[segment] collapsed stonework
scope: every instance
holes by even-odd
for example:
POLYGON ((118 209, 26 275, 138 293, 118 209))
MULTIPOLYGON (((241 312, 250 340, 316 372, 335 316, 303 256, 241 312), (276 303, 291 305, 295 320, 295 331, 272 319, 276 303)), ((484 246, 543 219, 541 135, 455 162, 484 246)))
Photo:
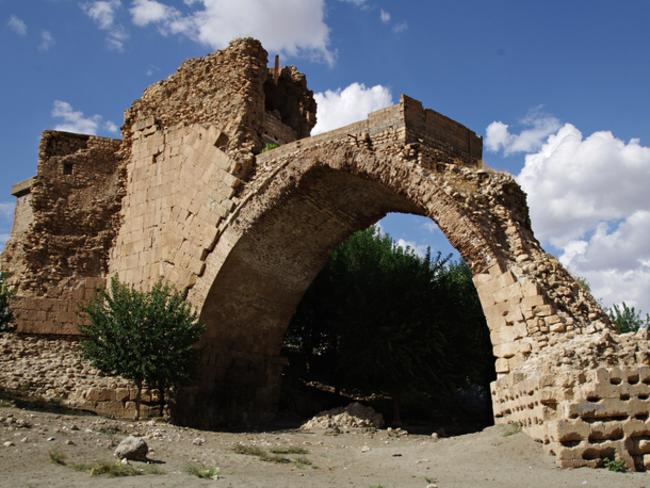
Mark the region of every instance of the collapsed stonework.
MULTIPOLYGON (((317 110, 304 76, 293 67, 267 69, 267 54, 256 40, 241 38, 222 51, 184 63, 173 76, 148 88, 126 113, 120 141, 52 132, 44 133, 37 177, 14 188, 18 199, 14 230, 1 262, 17 285, 17 336, 3 347, 13 350, 27 334, 48 334, 54 338, 76 334, 79 308, 111 275, 145 290, 161 277, 185 292, 207 330, 197 346, 201 358, 200 377, 181 391, 173 414, 182 422, 209 427, 226 422, 258 423, 272 417, 285 360, 279 354, 284 332, 302 295, 326 261, 331 249, 352 233, 375 222, 389 212, 410 212, 432 218, 471 267, 490 331, 498 377, 491 387, 496 422, 516 422, 555 454, 561 466, 595 465, 606 456, 620 456, 630 468, 645 469, 650 463, 648 410, 650 390, 647 345, 637 336, 616 336, 603 310, 557 261, 542 250, 531 229, 525 195, 510 175, 491 170, 482 163, 482 140, 467 128, 403 95, 398 104, 370 114, 366 120, 310 138, 317 110), (261 152, 269 142, 281 147, 261 152)), ((121 394, 107 393, 112 416, 128 416, 128 387, 120 384, 121 394)), ((63 399, 103 413, 101 402, 76 391, 63 399)), ((80 390, 98 386, 74 379, 80 390)))

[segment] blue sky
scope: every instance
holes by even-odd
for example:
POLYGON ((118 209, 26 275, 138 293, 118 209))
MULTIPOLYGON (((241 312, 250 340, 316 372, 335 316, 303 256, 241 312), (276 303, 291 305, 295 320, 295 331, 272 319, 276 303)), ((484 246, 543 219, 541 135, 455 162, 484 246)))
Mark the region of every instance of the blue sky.
MULTIPOLYGON (((171 74, 184 59, 205 54, 224 45, 232 35, 253 35, 262 39, 271 55, 280 51, 284 62, 295 64, 307 74, 309 85, 318 95, 323 130, 365 116, 366 112, 396 101, 403 92, 486 136, 484 158, 491 167, 513 173, 528 193, 534 229, 547 249, 556 254, 573 272, 588 277, 598 297, 608 304, 625 299, 650 310, 650 196, 650 43, 650 1, 646 0, 492 0, 381 1, 377 0, 159 0, 114 0, 92 1, 54 0, 0 0, 0 52, 3 68, 0 80, 0 242, 9 233, 11 206, 10 185, 35 173, 39 134, 43 129, 62 127, 117 137, 124 111, 148 85, 171 74)), ((420 248, 430 245, 445 252, 449 249, 440 232, 416 218, 390 216, 381 226, 395 237, 420 248)))

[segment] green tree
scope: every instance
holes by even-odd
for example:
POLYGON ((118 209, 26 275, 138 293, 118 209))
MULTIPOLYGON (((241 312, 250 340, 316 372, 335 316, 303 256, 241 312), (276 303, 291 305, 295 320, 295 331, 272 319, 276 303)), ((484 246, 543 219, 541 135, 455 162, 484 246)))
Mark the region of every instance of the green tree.
POLYGON ((9 286, 7 282, 8 275, 0 270, 0 333, 8 330, 13 319, 13 315, 9 305, 9 301, 13 295, 13 291, 9 286))
POLYGON ((641 311, 637 310, 633 307, 628 306, 625 302, 621 302, 620 306, 615 304, 607 311, 610 319, 619 333, 624 333, 636 331, 640 328, 650 326, 650 315, 646 314, 644 318, 641 311))
POLYGON ((405 392, 416 390, 442 397, 453 388, 471 383, 487 384, 495 374, 488 332, 469 269, 464 263, 451 263, 450 258, 419 256, 412 250, 396 246, 390 236, 380 233, 377 228, 370 228, 354 234, 334 249, 327 264, 308 289, 291 322, 285 340, 288 349, 302 353, 306 363, 306 374, 309 378, 364 393, 385 393, 393 399, 393 422, 399 423, 401 398, 405 392))
POLYGON ((84 310, 90 319, 88 324, 81 326, 80 330, 85 337, 81 342, 83 354, 95 367, 108 374, 121 376, 134 382, 138 390, 136 402, 138 419, 140 414, 141 391, 144 384, 157 389, 160 397, 160 414, 162 415, 165 402, 165 393, 169 387, 188 380, 194 373, 196 356, 192 347, 205 329, 198 323, 196 315, 185 301, 181 293, 160 282, 156 283, 149 292, 138 291, 121 283, 115 277, 111 280, 110 291, 100 290, 95 298, 84 310))

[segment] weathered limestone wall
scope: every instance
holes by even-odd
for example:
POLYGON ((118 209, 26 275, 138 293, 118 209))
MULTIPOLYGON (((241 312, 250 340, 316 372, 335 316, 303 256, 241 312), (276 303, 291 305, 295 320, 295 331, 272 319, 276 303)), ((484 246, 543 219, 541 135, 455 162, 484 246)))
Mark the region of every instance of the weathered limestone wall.
POLYGON ((510 374, 502 377, 492 384, 493 406, 496 423, 519 423, 527 434, 543 444, 546 451, 556 456, 558 464, 564 467, 601 466, 603 458, 622 459, 629 469, 644 470, 650 469, 650 347, 648 330, 642 330, 635 334, 616 335, 608 331, 576 336, 564 342, 560 342, 537 354, 510 374))
POLYGON ((204 127, 199 124, 162 130, 136 123, 132 137, 131 158, 127 164, 127 192, 122 205, 123 222, 111 253, 110 274, 117 274, 122 281, 147 289, 161 277, 183 290, 189 289, 203 272, 205 256, 213 249, 217 238, 217 227, 235 205, 236 193, 243 182, 235 175, 237 164, 215 145, 223 133, 214 125, 204 127))
POLYGON ((12 186, 11 193, 16 198, 13 223, 12 226, 11 234, 15 237, 19 236, 27 231, 33 221, 33 214, 31 202, 31 188, 33 184, 33 179, 30 178, 12 186))
POLYGON ((40 142, 37 176, 16 188, 19 195, 12 236, 2 256, 2 266, 12 272, 11 280, 17 287, 17 296, 12 303, 18 331, 29 333, 63 334, 76 333, 79 308, 103 285, 108 259, 108 252, 116 232, 122 195, 122 175, 119 155, 120 141, 105 138, 52 131, 45 131, 40 142))
MULTIPOLYGON (((136 414, 135 400, 136 396, 136 387, 124 378, 105 376, 81 358, 78 341, 73 337, 31 336, 8 334, 0 334, 0 393, 16 398, 54 402, 68 407, 95 412, 101 415, 120 418, 135 418, 136 414)), ((154 417, 159 415, 158 395, 155 390, 143 389, 140 418, 154 417)))

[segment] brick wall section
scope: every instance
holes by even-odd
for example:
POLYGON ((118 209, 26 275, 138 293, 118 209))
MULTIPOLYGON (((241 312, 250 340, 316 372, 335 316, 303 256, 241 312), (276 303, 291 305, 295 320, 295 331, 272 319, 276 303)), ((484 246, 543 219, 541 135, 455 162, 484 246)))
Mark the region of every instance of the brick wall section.
POLYGON ((17 205, 17 226, 8 245, 2 259, 13 273, 12 280, 17 286, 17 295, 13 305, 19 332, 66 334, 76 332, 79 307, 91 297, 98 286, 103 286, 109 252, 118 226, 119 210, 123 194, 122 167, 119 156, 120 141, 111 139, 46 130, 41 137, 37 175, 31 180, 29 192, 29 211, 25 207, 26 201, 17 205), (25 229, 24 219, 31 220, 25 229))

